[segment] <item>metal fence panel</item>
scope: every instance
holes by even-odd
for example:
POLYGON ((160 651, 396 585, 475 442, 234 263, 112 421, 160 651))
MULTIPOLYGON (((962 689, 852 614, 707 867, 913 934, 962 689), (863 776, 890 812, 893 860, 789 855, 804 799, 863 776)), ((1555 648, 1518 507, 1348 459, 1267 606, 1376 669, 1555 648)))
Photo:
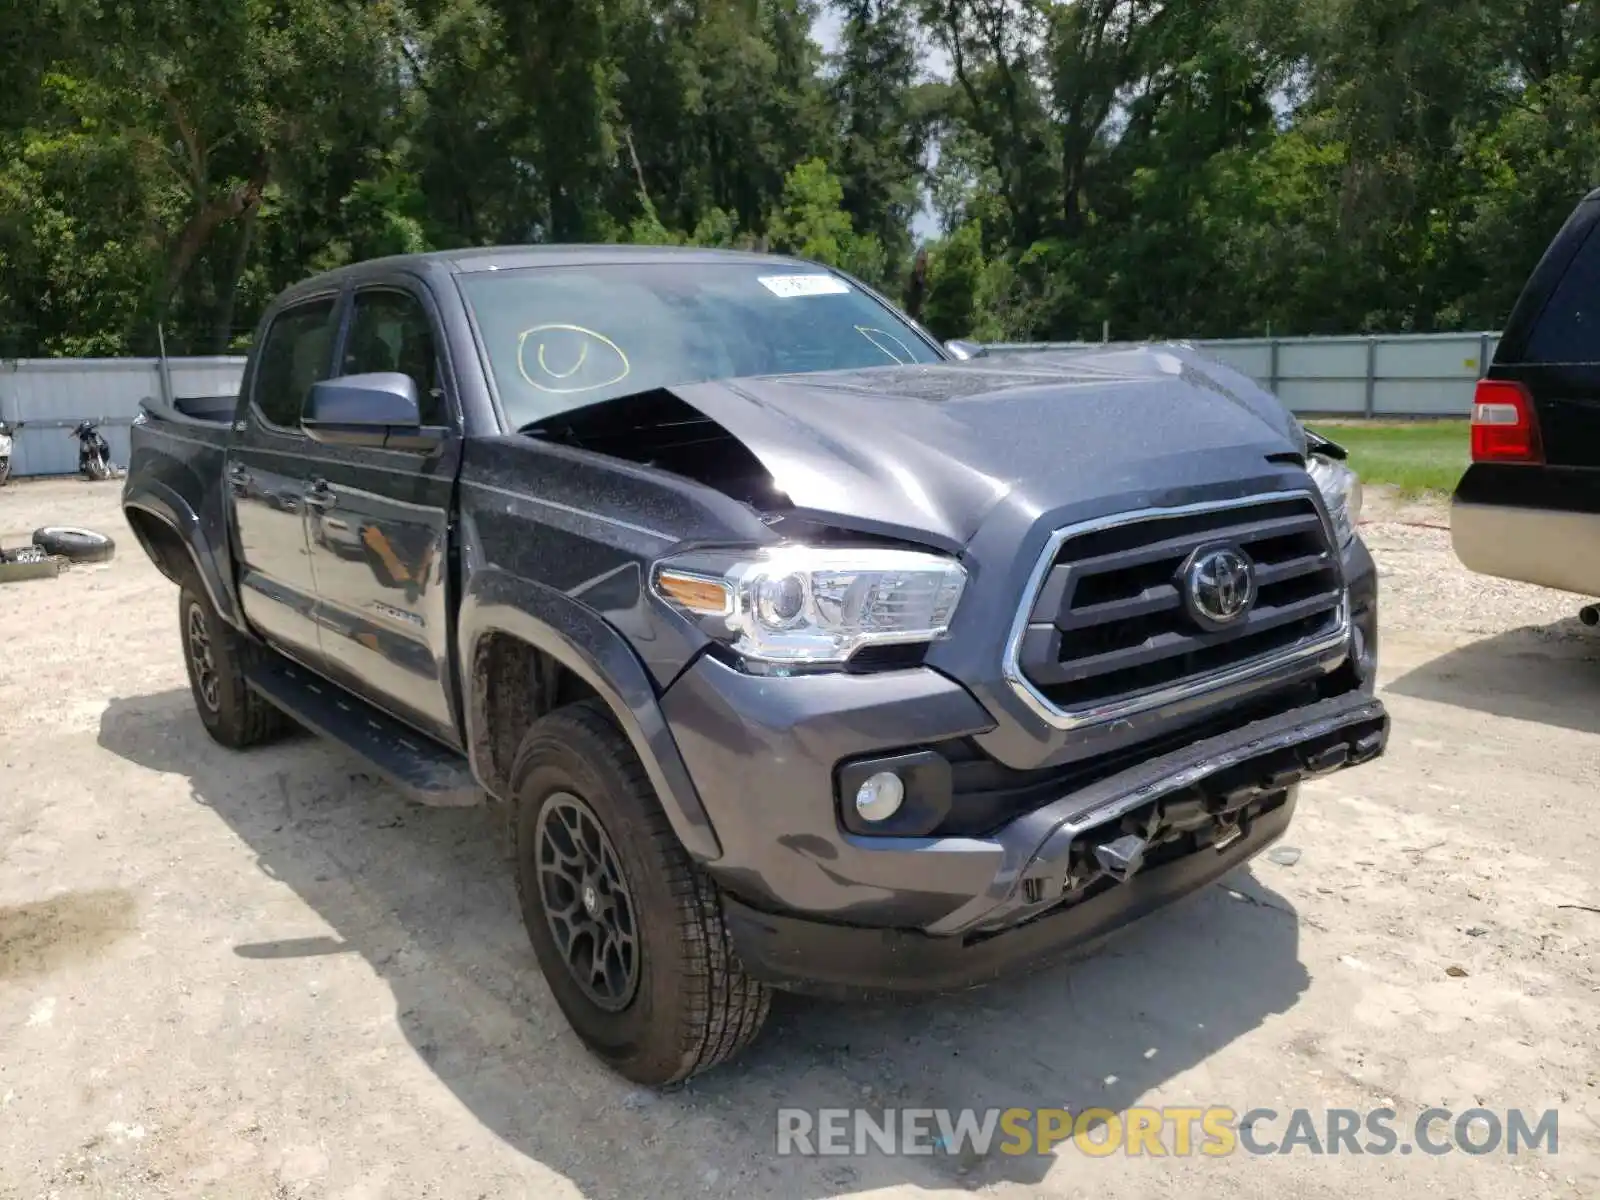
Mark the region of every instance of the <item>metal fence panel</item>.
MULTIPOLYGON (((0 362, 0 419, 21 427, 14 436, 13 475, 71 474, 77 470, 78 444, 69 432, 85 418, 100 422, 115 464, 126 465, 129 455, 129 428, 143 398, 163 394, 159 359, 21 359, 0 362)), ((237 392, 245 359, 234 357, 168 359, 173 396, 181 398, 237 392)))
POLYGON ((1415 378, 1476 380, 1479 375, 1479 360, 1481 340, 1478 334, 1456 336, 1442 336, 1437 338, 1396 340, 1375 339, 1376 371, 1378 376, 1386 380, 1415 378))
POLYGON ((1293 412, 1360 416, 1365 414, 1364 382, 1333 379, 1284 379, 1279 382, 1276 394, 1293 412))
MULTIPOLYGON (((1250 377, 1279 396, 1292 411, 1302 414, 1417 417, 1440 416, 1467 417, 1470 413, 1474 388, 1498 347, 1499 335, 1489 331, 1445 334, 1203 340, 1191 342, 1196 348, 1250 377)), ((1048 349, 1096 349, 1099 343, 1009 343, 989 346, 992 353, 1020 353, 1048 349)))
POLYGON ((1365 339, 1329 339, 1315 342, 1282 342, 1279 348, 1279 378, 1286 379, 1336 380, 1346 385, 1359 381, 1364 387, 1368 349, 1365 339))
POLYGON ((1470 415, 1474 380, 1422 379, 1391 379, 1376 383, 1373 415, 1379 417, 1465 417, 1470 415))
POLYGON ((174 396, 188 398, 237 394, 240 386, 245 358, 213 358, 168 359, 169 371, 174 396))
POLYGON ((1213 343, 1207 347, 1209 353, 1230 367, 1269 387, 1276 374, 1273 348, 1269 342, 1264 341, 1236 341, 1213 343))

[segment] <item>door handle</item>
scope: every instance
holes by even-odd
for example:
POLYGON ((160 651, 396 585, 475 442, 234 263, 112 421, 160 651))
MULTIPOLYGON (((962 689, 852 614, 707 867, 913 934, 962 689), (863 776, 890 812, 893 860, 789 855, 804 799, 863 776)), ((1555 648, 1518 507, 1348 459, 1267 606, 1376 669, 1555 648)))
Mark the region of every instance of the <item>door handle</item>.
POLYGON ((236 492, 242 492, 248 487, 252 480, 252 476, 248 469, 237 463, 230 463, 227 470, 227 476, 230 484, 236 492))
POLYGON ((311 507, 324 510, 336 507, 338 502, 338 496, 334 489, 324 480, 319 479, 313 482, 305 498, 305 503, 311 507))

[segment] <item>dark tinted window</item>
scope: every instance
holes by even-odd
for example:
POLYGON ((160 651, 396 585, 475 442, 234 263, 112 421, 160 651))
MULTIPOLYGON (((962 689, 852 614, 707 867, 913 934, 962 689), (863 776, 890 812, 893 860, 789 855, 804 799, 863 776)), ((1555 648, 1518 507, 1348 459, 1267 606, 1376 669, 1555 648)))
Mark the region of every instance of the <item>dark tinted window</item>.
POLYGON ((1600 233, 1591 232, 1576 254, 1535 324, 1529 339, 1528 358, 1534 362, 1600 362, 1600 233))
POLYGON ((938 354, 893 310, 826 269, 777 260, 766 262, 668 262, 506 270, 465 275, 460 283, 479 327, 501 403, 513 425, 519 426, 577 407, 662 386, 733 377, 854 369, 940 361, 938 354))
POLYGON ((429 426, 447 423, 431 324, 419 300, 397 291, 371 291, 357 294, 340 371, 341 375, 393 372, 409 375, 416 384, 422 423, 429 426))
POLYGON ((331 350, 335 301, 330 298, 287 309, 274 319, 258 354, 254 386, 254 402, 264 417, 273 424, 285 427, 298 427, 303 405, 313 383, 327 377, 331 350))

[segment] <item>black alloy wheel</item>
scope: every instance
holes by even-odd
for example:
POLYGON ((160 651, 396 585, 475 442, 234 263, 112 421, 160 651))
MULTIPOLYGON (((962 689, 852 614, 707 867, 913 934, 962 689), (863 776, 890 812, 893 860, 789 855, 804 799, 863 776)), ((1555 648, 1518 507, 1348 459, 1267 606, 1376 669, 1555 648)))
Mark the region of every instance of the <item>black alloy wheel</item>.
POLYGON ((585 802, 568 792, 555 792, 544 801, 539 817, 536 854, 538 880, 547 924, 569 972, 585 995, 608 1013, 623 1010, 632 1000, 639 982, 639 948, 634 906, 615 849, 598 819, 585 802))

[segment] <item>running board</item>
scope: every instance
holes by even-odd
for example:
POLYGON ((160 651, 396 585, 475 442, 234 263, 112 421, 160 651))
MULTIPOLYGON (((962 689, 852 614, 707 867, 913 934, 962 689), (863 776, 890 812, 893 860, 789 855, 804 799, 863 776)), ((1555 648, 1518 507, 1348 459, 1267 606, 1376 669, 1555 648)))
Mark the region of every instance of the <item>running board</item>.
POLYGON ((247 685, 311 731, 345 746, 393 783, 409 791, 422 803, 437 806, 463 807, 479 804, 484 797, 464 757, 426 737, 334 684, 269 652, 246 672, 247 685))

